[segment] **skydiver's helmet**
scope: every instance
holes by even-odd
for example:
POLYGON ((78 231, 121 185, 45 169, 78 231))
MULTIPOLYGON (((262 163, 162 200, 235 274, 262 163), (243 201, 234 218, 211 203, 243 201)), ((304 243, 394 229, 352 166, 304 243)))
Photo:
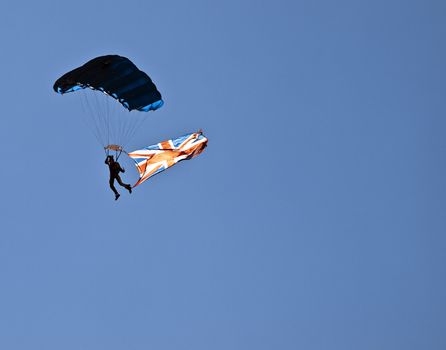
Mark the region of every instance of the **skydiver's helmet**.
POLYGON ((108 158, 108 162, 114 162, 114 159, 113 155, 108 155, 107 158, 108 158))

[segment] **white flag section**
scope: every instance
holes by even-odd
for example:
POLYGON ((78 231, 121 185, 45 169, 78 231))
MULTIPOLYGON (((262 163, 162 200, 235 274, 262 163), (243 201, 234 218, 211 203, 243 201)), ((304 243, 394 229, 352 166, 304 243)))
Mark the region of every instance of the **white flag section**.
POLYGON ((161 142, 155 145, 149 146, 145 148, 128 153, 128 154, 135 162, 140 175, 140 178, 133 187, 135 187, 154 175, 159 173, 181 161, 191 159, 198 155, 204 150, 207 145, 208 139, 200 132, 192 133, 174 139, 161 142))

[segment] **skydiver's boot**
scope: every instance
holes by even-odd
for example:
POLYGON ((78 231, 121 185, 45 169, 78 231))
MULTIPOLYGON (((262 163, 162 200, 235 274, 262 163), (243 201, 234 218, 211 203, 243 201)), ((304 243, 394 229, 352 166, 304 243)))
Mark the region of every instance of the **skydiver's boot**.
POLYGON ((115 200, 117 200, 120 196, 119 192, 118 194, 117 192, 115 195, 115 200))
POLYGON ((130 194, 132 193, 132 189, 131 185, 126 185, 126 189, 128 190, 130 194))

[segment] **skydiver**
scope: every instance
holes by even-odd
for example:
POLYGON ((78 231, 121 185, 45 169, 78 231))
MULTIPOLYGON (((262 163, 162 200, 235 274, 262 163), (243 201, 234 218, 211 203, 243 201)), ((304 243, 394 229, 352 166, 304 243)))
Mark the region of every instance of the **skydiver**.
POLYGON ((121 179, 119 174, 120 172, 124 173, 125 169, 121 167, 119 163, 115 161, 112 155, 108 155, 104 163, 108 165, 110 173, 110 178, 109 183, 110 187, 114 193, 115 195, 115 200, 117 200, 120 196, 114 185, 114 180, 116 179, 119 185, 125 188, 130 192, 128 193, 132 193, 132 189, 131 185, 127 184, 124 184, 121 179))

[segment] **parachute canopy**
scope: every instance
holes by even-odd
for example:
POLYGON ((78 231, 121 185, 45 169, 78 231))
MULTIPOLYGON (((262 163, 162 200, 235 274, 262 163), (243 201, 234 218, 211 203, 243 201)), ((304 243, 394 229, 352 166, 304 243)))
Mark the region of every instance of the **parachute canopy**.
POLYGON ((163 171, 181 161, 191 159, 197 156, 206 148, 208 140, 200 131, 196 133, 192 133, 170 140, 164 141, 148 147, 128 153, 129 156, 135 161, 140 177, 139 181, 132 187, 135 187, 151 177, 163 171))
POLYGON ((61 94, 81 90, 73 96, 79 99, 84 110, 81 115, 89 128, 97 139, 98 143, 102 145, 107 155, 111 151, 115 151, 118 157, 139 128, 146 119, 147 115, 145 112, 157 110, 164 104, 160 93, 148 75, 140 70, 127 58, 116 55, 108 55, 94 58, 83 65, 65 74, 56 81, 53 87, 55 91, 61 94), (110 96, 121 103, 116 103, 110 96))
POLYGON ((56 81, 53 88, 56 92, 61 94, 87 88, 101 91, 111 96, 120 102, 128 111, 136 110, 145 112, 158 109, 164 104, 160 94, 155 85, 147 74, 139 70, 128 58, 116 55, 107 55, 94 58, 83 65, 65 74, 56 81))

